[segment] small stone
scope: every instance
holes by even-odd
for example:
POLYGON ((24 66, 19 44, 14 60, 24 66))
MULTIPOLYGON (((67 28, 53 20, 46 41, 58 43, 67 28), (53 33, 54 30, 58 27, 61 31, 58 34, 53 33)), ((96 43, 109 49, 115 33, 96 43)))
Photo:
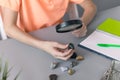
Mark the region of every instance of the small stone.
POLYGON ((73 43, 69 43, 68 48, 69 49, 74 49, 74 44, 73 43))
POLYGON ((59 77, 55 74, 51 74, 50 76, 49 74, 49 79, 52 80, 57 80, 57 77, 59 77))
POLYGON ((79 61, 84 59, 84 57, 79 55, 79 56, 76 57, 76 60, 79 61))
POLYGON ((72 61, 70 64, 70 68, 72 68, 76 66, 77 66, 78 62, 76 61, 72 61))
POLYGON ((69 68, 67 67, 62 67, 60 68, 62 72, 68 71, 69 68))
POLYGON ((68 72, 69 75, 73 75, 75 72, 75 70, 71 69, 69 69, 68 72))
POLYGON ((77 57, 77 56, 78 55, 74 52, 72 56, 69 58, 74 59, 77 57))
POLYGON ((52 63, 51 63, 50 67, 51 69, 55 69, 58 65, 58 62, 54 62, 52 63))

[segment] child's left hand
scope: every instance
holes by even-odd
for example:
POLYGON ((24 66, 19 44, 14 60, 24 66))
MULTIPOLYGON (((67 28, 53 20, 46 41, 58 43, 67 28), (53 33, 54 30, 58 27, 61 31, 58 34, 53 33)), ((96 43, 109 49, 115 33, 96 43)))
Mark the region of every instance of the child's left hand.
POLYGON ((82 28, 76 30, 71 33, 73 34, 77 37, 84 37, 86 35, 87 31, 86 24, 85 26, 84 22, 82 28))

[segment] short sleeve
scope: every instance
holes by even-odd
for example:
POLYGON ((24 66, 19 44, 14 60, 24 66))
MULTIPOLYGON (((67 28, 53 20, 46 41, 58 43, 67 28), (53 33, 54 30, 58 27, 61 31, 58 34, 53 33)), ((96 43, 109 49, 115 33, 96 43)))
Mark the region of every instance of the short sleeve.
POLYGON ((72 2, 78 4, 82 3, 84 0, 70 0, 70 2, 72 2))
POLYGON ((0 6, 7 7, 5 8, 10 8, 10 9, 15 11, 19 11, 20 5, 21 0, 0 0, 0 6))

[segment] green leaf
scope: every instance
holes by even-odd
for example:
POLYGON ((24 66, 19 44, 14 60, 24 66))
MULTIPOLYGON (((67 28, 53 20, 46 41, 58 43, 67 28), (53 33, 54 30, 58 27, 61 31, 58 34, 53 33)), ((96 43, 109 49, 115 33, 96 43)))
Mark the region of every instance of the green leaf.
POLYGON ((2 80, 7 80, 8 72, 8 62, 5 62, 4 70, 3 71, 2 80))
POLYGON ((21 72, 20 70, 16 76, 15 76, 14 80, 17 80, 21 72))

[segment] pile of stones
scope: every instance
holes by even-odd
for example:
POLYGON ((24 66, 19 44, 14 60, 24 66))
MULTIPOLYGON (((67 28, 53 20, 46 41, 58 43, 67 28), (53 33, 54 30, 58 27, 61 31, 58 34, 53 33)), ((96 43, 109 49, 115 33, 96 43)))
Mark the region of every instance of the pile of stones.
MULTIPOLYGON (((62 72, 68 71, 68 74, 71 75, 75 73, 75 69, 74 71, 73 67, 77 66, 79 62, 77 61, 80 61, 84 59, 82 56, 78 55, 75 59, 76 60, 72 60, 69 65, 64 67, 65 66, 61 66, 60 68, 62 72)), ((58 67, 60 63, 58 62, 52 62, 50 66, 50 69, 54 69, 58 68, 58 67)))
MULTIPOLYGON (((66 70, 69 75, 73 75, 75 72, 75 70, 73 68, 79 64, 79 61, 84 60, 84 57, 80 55, 78 55, 75 53, 74 52, 70 59, 71 59, 73 60, 69 62, 71 63, 67 66, 60 66, 60 68, 62 72, 66 72, 66 70)), ((51 63, 50 68, 51 69, 53 70, 54 69, 58 68, 60 63, 55 61, 51 63)), ((74 46, 71 42, 68 47, 68 49, 74 49, 74 46)), ((50 77, 54 77, 57 78, 57 75, 56 74, 52 74, 48 77, 52 78, 50 77)), ((51 80, 52 79, 50 79, 50 80, 51 80)))

